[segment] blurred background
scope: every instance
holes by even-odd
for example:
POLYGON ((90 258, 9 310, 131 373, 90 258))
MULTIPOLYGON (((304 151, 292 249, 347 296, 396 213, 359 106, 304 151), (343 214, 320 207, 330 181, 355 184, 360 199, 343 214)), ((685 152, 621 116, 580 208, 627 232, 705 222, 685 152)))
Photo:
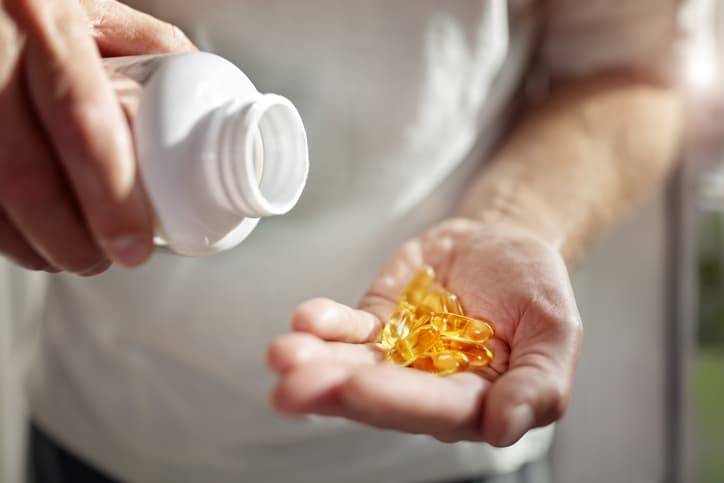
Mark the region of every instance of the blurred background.
MULTIPOLYGON (((572 276, 587 332, 570 413, 559 425, 552 455, 553 481, 564 483, 631 482, 724 483, 724 93, 724 2, 717 0, 696 0, 682 14, 682 24, 689 32, 689 40, 683 51, 682 74, 689 98, 690 130, 680 168, 648 204, 596 243, 588 257, 572 276)), ((42 296, 42 279, 23 274, 0 260, 0 482, 21 482, 26 412, 22 394, 23 377, 32 349, 36 329, 23 322, 37 305, 32 298, 42 296)))

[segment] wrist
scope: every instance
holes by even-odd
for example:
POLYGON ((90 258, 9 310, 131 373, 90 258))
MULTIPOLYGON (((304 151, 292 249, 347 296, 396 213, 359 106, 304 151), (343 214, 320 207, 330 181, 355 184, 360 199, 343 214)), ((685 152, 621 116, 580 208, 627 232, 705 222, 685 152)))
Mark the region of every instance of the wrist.
POLYGON ((483 219, 457 216, 449 218, 432 228, 426 235, 434 235, 434 238, 449 239, 455 241, 456 246, 478 246, 495 247, 501 257, 508 253, 525 253, 531 250, 535 253, 545 252, 556 255, 566 261, 560 245, 556 245, 538 229, 515 219, 500 217, 483 219))
POLYGON ((456 213, 456 217, 470 220, 485 228, 489 233, 492 229, 497 233, 502 233, 533 238, 548 245, 562 255, 566 249, 568 236, 567 223, 556 216, 544 202, 536 199, 532 196, 524 196, 519 193, 516 197, 515 202, 507 201, 501 198, 490 198, 484 206, 473 209, 463 204, 456 213))

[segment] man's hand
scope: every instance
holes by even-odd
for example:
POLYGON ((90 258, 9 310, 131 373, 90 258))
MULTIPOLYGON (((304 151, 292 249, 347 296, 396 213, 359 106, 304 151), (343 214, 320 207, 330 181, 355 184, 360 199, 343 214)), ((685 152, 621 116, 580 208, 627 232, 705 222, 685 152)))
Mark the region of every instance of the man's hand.
POLYGON ((269 349, 269 365, 281 376, 272 396, 276 408, 294 414, 311 413, 340 416, 378 427, 431 435, 444 441, 477 440, 504 447, 515 442, 529 429, 557 421, 566 411, 582 336, 582 327, 564 261, 554 248, 523 229, 510 225, 489 225, 461 219, 446 222, 404 245, 393 257, 362 299, 359 311, 326 299, 313 299, 297 307, 292 319, 294 332, 276 340, 269 349), (375 344, 384 321, 394 311, 399 294, 420 264, 431 264, 443 285, 459 295, 467 314, 492 321, 496 334, 489 344, 495 355, 491 367, 503 375, 491 383, 479 375, 464 372, 444 378, 408 368, 395 367, 384 362, 375 344))
POLYGON ((51 271, 65 270, 85 275, 97 274, 108 268, 113 260, 130 267, 142 263, 152 252, 153 215, 139 180, 129 127, 101 64, 101 55, 128 55, 189 50, 194 47, 178 29, 112 0, 6 0, 0 4, 0 112, 3 118, 0 133, 0 253, 26 268, 51 271))

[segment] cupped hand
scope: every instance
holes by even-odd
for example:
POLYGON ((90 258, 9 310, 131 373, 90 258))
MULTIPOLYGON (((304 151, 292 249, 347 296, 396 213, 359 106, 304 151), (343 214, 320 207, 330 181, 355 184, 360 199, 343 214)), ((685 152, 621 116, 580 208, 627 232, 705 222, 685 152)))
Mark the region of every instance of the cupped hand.
POLYGON ((153 214, 139 181, 129 127, 102 66, 101 55, 129 55, 189 50, 195 48, 178 29, 112 0, 6 0, 0 3, 0 111, 2 118, 0 132, 0 253, 25 268, 55 272, 64 270, 90 275, 102 272, 114 261, 130 267, 143 262, 152 252, 153 214))
POLYGON ((268 363, 280 375, 272 396, 273 404, 284 413, 339 416, 380 428, 431 435, 443 441, 484 441, 500 447, 512 444, 531 428, 547 425, 561 418, 567 407, 582 337, 582 327, 565 264, 555 248, 520 227, 503 224, 487 225, 460 219, 444 223, 399 248, 372 284, 356 310, 328 299, 312 299, 298 306, 292 317, 293 332, 276 339, 268 350, 268 363), (489 346, 495 354, 491 366, 501 376, 492 381, 471 372, 442 377, 409 368, 393 366, 384 361, 376 343, 385 320, 394 312, 400 292, 421 264, 431 265, 437 273, 437 281, 459 296, 467 315, 491 321, 496 333, 489 346))

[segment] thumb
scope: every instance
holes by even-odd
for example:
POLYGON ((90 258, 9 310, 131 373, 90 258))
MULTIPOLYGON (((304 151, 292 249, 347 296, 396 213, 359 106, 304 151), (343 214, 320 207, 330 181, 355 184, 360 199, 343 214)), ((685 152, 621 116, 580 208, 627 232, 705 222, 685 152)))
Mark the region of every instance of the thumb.
POLYGON ((115 0, 80 0, 81 5, 85 11, 90 24, 91 34, 103 56, 117 56, 168 53, 198 50, 178 27, 141 12, 115 0))
POLYGON ((512 346, 509 370, 493 383, 486 398, 482 423, 482 430, 485 441, 500 447, 512 445, 530 429, 551 424, 563 416, 568 407, 575 369, 577 365, 582 335, 581 319, 576 316, 565 320, 547 318, 548 322, 537 320, 532 323, 521 322, 512 346))

